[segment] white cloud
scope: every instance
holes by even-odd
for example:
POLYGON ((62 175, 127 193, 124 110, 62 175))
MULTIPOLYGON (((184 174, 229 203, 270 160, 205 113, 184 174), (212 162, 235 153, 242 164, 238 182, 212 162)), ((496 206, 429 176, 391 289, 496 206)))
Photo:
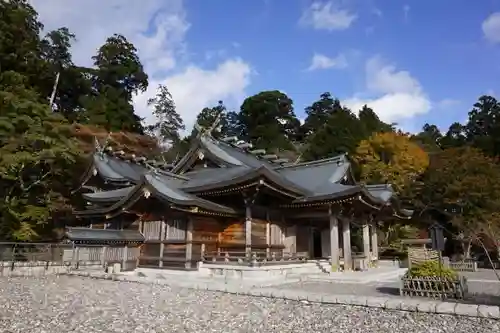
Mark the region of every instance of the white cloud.
POLYGON ((146 92, 135 97, 134 102, 136 112, 148 121, 152 121, 151 111, 146 104, 147 99, 155 94, 158 84, 165 84, 172 94, 178 110, 188 129, 192 128, 196 115, 202 108, 220 100, 238 98, 244 94, 245 88, 249 85, 251 72, 250 65, 239 59, 222 59, 218 65, 211 69, 203 69, 193 64, 183 67, 179 66, 179 61, 185 53, 187 47, 185 39, 191 24, 188 22, 183 0, 146 0, 142 1, 100 0, 74 0, 70 3, 66 0, 32 0, 32 4, 38 12, 46 30, 56 29, 63 26, 67 27, 76 35, 77 40, 72 50, 75 63, 89 67, 92 63, 91 58, 108 37, 115 33, 122 34, 135 45, 146 70, 150 77, 149 88, 146 92))
POLYGON ((182 72, 178 74, 170 76, 162 80, 150 82, 150 87, 146 93, 142 94, 135 99, 136 105, 140 106, 139 111, 141 114, 151 117, 145 120, 152 121, 151 114, 145 110, 147 99, 155 95, 157 84, 162 83, 168 87, 175 101, 177 109, 180 110, 189 133, 198 113, 202 108, 215 105, 218 100, 224 100, 228 104, 235 104, 241 101, 244 97, 246 87, 250 84, 251 67, 241 59, 231 59, 219 64, 214 70, 205 70, 193 65, 188 67, 182 72))
POLYGON ((358 94, 344 101, 344 104, 354 111, 359 111, 365 104, 372 108, 384 122, 397 122, 407 120, 417 115, 424 114, 430 111, 432 104, 424 92, 419 82, 406 71, 398 71, 394 65, 390 64, 384 63, 381 58, 376 56, 368 60, 366 64, 366 91, 362 94, 358 94))
POLYGON ((436 103, 436 107, 442 109, 446 109, 450 108, 455 107, 461 104, 461 101, 456 99, 446 98, 445 98, 436 103))
POLYGON ((407 4, 406 3, 403 7, 404 20, 405 22, 408 21, 409 17, 409 15, 411 7, 407 4))
POLYGON ((331 58, 322 54, 315 53, 311 59, 311 63, 307 70, 310 71, 324 69, 336 68, 339 69, 346 68, 348 64, 346 57, 342 54, 340 54, 334 58, 331 58))
POLYGON ((482 30, 484 35, 486 39, 494 43, 500 43, 500 12, 497 12, 493 13, 485 19, 482 23, 482 30))
POLYGON ((350 27, 352 23, 357 19, 357 15, 344 8, 336 0, 323 3, 319 2, 313 2, 305 11, 301 17, 299 23, 306 26, 311 26, 317 30, 325 30, 329 31, 340 30, 344 30, 350 27))

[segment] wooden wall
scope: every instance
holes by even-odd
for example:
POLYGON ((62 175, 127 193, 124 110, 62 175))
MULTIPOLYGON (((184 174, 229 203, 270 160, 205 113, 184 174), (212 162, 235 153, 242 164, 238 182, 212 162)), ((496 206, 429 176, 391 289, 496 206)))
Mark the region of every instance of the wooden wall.
POLYGON ((245 247, 245 240, 246 236, 245 229, 245 224, 244 219, 228 219, 223 225, 223 229, 220 235, 220 240, 221 246, 228 247, 234 246, 239 247, 245 247))
POLYGON ((221 222, 216 219, 212 217, 197 216, 193 216, 193 240, 192 238, 193 243, 198 243, 205 244, 205 252, 213 252, 217 251, 217 244, 219 240, 219 235, 223 230, 223 226, 221 222))
POLYGON ((251 234, 251 242, 252 246, 267 246, 267 227, 268 221, 260 219, 252 219, 251 234))

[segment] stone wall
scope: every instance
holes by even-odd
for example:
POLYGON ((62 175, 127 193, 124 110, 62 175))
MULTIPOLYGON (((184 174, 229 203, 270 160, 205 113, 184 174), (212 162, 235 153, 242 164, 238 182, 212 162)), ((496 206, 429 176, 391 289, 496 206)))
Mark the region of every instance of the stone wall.
MULTIPOLYGON (((47 275, 54 275, 67 273, 77 268, 72 267, 70 263, 52 262, 37 261, 23 262, 18 262, 4 261, 0 263, 0 277, 39 277, 47 275)), ((101 269, 102 267, 101 262, 81 261, 78 264, 80 268, 101 269)))

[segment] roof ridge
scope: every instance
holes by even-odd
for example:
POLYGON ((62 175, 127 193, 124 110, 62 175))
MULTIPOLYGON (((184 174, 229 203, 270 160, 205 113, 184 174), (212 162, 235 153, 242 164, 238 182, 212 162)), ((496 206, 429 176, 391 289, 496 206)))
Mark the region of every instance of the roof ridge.
POLYGON ((325 164, 332 162, 343 162, 348 161, 346 157, 347 157, 347 154, 341 154, 328 158, 322 159, 294 164, 279 166, 273 169, 287 169, 303 167, 313 166, 325 164))

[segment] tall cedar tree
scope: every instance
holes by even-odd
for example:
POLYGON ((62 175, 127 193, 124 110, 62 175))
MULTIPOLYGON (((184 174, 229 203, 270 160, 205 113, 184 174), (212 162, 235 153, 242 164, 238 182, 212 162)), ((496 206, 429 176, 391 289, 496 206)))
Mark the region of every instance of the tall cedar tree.
POLYGON ((178 143, 180 139, 180 131, 184 130, 185 126, 182 119, 176 110, 174 101, 167 87, 163 85, 159 85, 156 96, 148 100, 148 106, 152 106, 153 108, 152 114, 156 117, 156 123, 148 127, 148 130, 163 143, 174 144, 178 143))
POLYGON ((359 112, 358 116, 365 132, 366 136, 370 136, 375 133, 395 132, 394 124, 388 124, 380 120, 380 119, 373 109, 370 108, 365 104, 359 112))
POLYGON ((124 36, 115 34, 107 39, 106 43, 99 48, 97 55, 93 57, 94 64, 97 69, 94 73, 93 80, 93 86, 95 95, 87 98, 85 105, 88 115, 88 122, 94 124, 100 125, 111 131, 123 130, 142 134, 144 129, 141 123, 142 119, 135 114, 132 99, 134 93, 144 92, 148 86, 148 77, 137 55, 137 49, 124 36))
POLYGON ((469 113, 469 118, 467 123, 465 126, 465 132, 467 139, 467 141, 487 154, 491 156, 500 156, 500 104, 493 96, 481 96, 469 113))
POLYGON ((304 124, 307 128, 303 132, 306 134, 305 147, 302 157, 304 161, 326 158, 345 153, 349 154, 353 154, 359 142, 365 137, 365 132, 359 119, 348 109, 343 107, 337 99, 332 99, 329 94, 323 94, 318 101, 313 104, 310 108, 306 108, 307 117, 304 124), (314 130, 314 126, 318 126, 314 130))
POLYGON ((250 142, 257 147, 267 149, 271 151, 293 149, 292 142, 296 141, 299 135, 300 123, 295 114, 293 108, 293 101, 285 94, 276 90, 274 91, 265 91, 253 96, 246 98, 241 106, 239 116, 238 114, 241 133, 244 139, 250 142))
POLYGON ((91 70, 89 69, 75 66, 72 60, 72 56, 70 51, 71 43, 77 38, 66 28, 62 28, 49 32, 41 42, 42 44, 43 58, 47 64, 48 83, 44 93, 48 97, 55 88, 54 110, 60 113, 71 122, 82 121, 85 119, 83 102, 86 96, 90 96, 92 92, 91 70), (55 81, 58 74, 60 75, 59 80, 55 81))

